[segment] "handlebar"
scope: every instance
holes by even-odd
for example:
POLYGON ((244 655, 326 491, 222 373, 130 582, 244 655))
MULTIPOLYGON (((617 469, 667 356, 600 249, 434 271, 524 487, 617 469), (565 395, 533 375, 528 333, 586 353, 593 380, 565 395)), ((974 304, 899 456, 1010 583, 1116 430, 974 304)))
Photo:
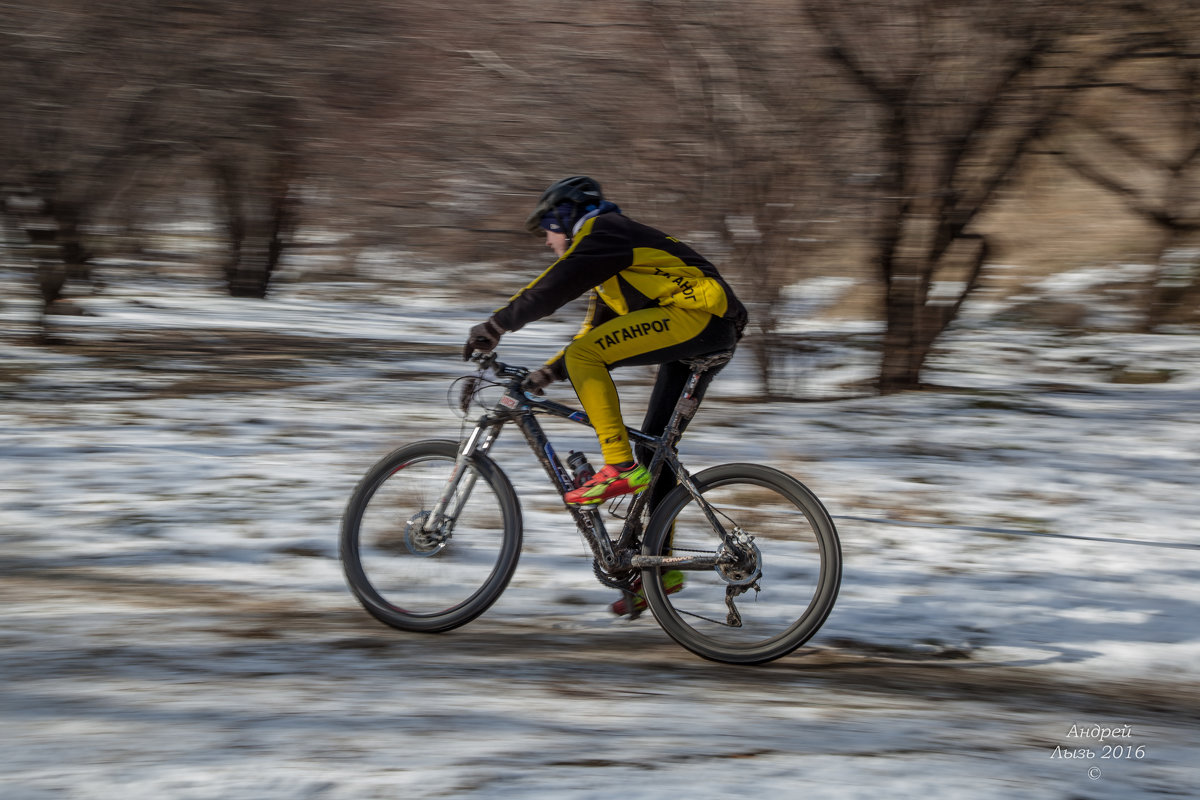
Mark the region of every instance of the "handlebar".
POLYGON ((508 393, 520 393, 522 383, 530 371, 523 367, 508 365, 498 361, 496 354, 491 352, 477 352, 470 355, 468 360, 478 365, 479 370, 476 376, 466 376, 458 400, 458 408, 465 414, 469 413, 470 405, 481 387, 497 382, 486 379, 484 374, 490 370, 497 378, 506 379, 508 393))
POLYGON ((495 351, 484 353, 476 353, 471 355, 469 360, 478 364, 481 373, 489 368, 500 377, 516 379, 524 379, 531 371, 524 367, 509 365, 498 361, 495 351))

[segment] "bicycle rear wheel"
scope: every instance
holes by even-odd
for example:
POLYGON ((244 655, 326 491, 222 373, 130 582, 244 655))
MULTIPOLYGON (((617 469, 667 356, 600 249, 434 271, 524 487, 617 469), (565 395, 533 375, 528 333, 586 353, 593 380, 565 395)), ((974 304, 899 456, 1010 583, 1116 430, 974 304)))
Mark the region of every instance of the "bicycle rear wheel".
MULTIPOLYGON (((725 530, 746 542, 736 562, 715 569, 687 571, 684 589, 668 595, 659 576, 670 568, 643 569, 642 578, 649 607, 664 630, 681 645, 704 658, 729 663, 758 664, 789 654, 815 634, 831 612, 841 582, 841 547, 831 518, 815 495, 799 482, 778 470, 754 464, 730 464, 711 468, 692 477, 695 484, 725 530)), ((677 486, 663 501, 650 522, 643 547, 644 555, 690 556, 727 553, 731 557, 739 549, 723 543, 698 501, 682 486, 677 486)))
POLYGON ((343 569, 352 592, 370 614, 387 625, 407 631, 438 632, 458 627, 478 617, 496 601, 511 579, 519 557, 522 534, 520 510, 514 490, 504 473, 487 456, 475 456, 456 488, 447 513, 460 506, 458 516, 438 530, 426 531, 424 523, 445 490, 455 464, 459 444, 448 440, 429 440, 408 445, 390 453, 370 469, 353 492, 343 517, 340 546, 343 569))

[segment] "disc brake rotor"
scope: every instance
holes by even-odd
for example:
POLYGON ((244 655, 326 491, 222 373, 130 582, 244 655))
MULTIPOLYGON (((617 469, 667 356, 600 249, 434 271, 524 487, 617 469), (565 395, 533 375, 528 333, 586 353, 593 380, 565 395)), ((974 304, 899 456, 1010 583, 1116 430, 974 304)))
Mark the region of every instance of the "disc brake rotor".
POLYGON ((414 555, 428 557, 440 552, 447 545, 448 537, 444 531, 439 530, 429 531, 424 529, 424 524, 430 515, 430 511, 421 511, 411 517, 406 524, 405 535, 405 543, 408 550, 414 555))
POLYGON ((717 548, 718 564, 713 568, 729 586, 751 586, 762 576, 761 568, 762 560, 761 552, 750 536, 741 533, 735 542, 735 548, 723 543, 717 548))

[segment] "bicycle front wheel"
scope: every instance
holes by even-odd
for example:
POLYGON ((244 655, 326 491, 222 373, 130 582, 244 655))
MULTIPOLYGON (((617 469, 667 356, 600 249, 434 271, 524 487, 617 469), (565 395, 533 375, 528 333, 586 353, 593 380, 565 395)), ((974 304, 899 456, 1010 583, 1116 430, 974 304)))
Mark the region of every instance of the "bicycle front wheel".
POLYGON ((455 464, 459 444, 448 440, 428 440, 403 447, 387 455, 366 474, 353 493, 344 514, 339 545, 343 568, 352 592, 371 615, 387 625, 407 631, 438 632, 456 628, 478 617, 498 599, 510 580, 519 559, 522 534, 520 510, 512 484, 487 456, 476 456, 451 491, 445 511, 448 520, 437 528, 424 524, 447 489, 455 464))
POLYGON ((711 468, 693 476, 694 484, 731 541, 724 541, 703 506, 682 486, 677 486, 663 501, 649 524, 643 550, 643 555, 718 556, 723 562, 714 569, 686 571, 684 587, 667 594, 661 577, 670 567, 643 570, 642 578, 649 607, 664 630, 683 647, 705 658, 728 663, 753 664, 768 662, 794 651, 821 627, 834 605, 841 582, 841 547, 831 517, 814 494, 799 482, 778 470, 755 464, 730 464, 711 468))

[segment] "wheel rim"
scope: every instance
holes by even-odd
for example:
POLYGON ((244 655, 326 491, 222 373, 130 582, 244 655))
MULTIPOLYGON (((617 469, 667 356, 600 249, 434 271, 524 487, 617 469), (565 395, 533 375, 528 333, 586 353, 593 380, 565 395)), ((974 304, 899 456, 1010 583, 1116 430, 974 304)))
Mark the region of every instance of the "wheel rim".
MULTIPOLYGON (((834 559, 813 520, 798 500, 768 482, 742 477, 715 482, 703 488, 704 497, 719 509, 719 518, 726 530, 743 532, 748 553, 731 566, 719 566, 711 571, 687 571, 684 589, 664 597, 665 627, 686 646, 709 657, 738 661, 739 653, 749 661, 788 653, 814 633, 827 614, 837 582, 828 559, 834 559)), ((675 556, 727 551, 694 499, 688 497, 674 517, 673 532, 665 552, 675 556)))
POLYGON ((431 456, 407 460, 378 481, 366 503, 358 524, 357 559, 367 585, 367 600, 391 611, 414 617, 440 617, 465 606, 500 575, 505 539, 503 510, 494 490, 481 475, 475 480, 466 503, 452 527, 427 532, 422 528, 441 494, 454 465, 453 457, 431 456))

